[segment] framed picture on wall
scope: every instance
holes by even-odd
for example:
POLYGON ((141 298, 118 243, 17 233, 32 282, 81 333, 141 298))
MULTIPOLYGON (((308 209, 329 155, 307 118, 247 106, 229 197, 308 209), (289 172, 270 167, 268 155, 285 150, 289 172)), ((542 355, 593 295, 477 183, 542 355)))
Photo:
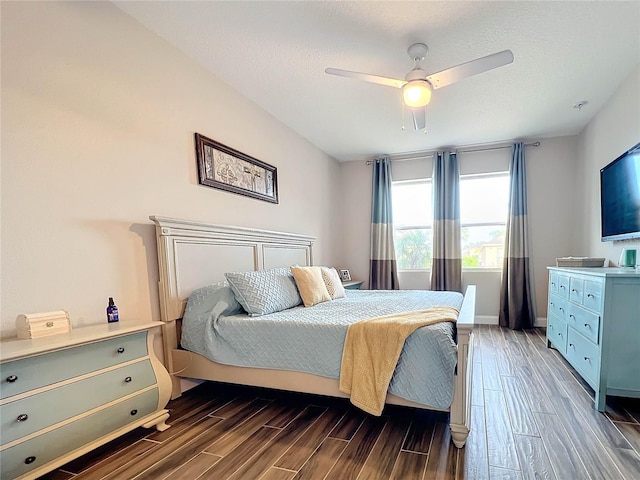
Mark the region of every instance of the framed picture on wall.
POLYGON ((214 188, 250 197, 273 203, 278 203, 277 168, 197 133, 195 137, 197 162, 200 184, 214 188))
POLYGON ((343 282, 351 281, 351 277, 350 273, 348 269, 343 269, 339 270, 340 277, 343 282))

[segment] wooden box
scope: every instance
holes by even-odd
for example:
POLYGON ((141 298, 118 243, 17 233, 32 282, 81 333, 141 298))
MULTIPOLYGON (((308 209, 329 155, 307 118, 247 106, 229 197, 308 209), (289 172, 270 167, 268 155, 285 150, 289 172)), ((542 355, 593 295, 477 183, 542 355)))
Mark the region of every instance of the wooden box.
POLYGON ((63 310, 58 311, 30 314, 19 314, 16 320, 17 337, 23 339, 29 339, 69 332, 72 328, 69 313, 63 310))

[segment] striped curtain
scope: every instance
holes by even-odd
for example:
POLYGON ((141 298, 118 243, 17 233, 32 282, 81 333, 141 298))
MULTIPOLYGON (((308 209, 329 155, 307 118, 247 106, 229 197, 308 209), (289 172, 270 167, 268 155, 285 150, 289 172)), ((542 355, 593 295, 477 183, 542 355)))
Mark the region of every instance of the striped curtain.
POLYGON ((512 151, 512 157, 510 163, 510 183, 509 216, 507 220, 500 301, 499 320, 499 325, 513 329, 527 329, 533 327, 536 316, 535 308, 534 289, 530 268, 528 240, 527 211, 527 198, 524 147, 523 143, 514 143, 512 151))
POLYGON ((434 159, 432 182, 433 182, 433 204, 434 212, 433 235, 433 250, 431 276, 431 290, 437 290, 462 291, 462 285, 461 274, 462 270, 461 251, 460 201, 459 188, 459 168, 456 153, 443 152, 437 153, 434 159))
POLYGON ((392 187, 391 166, 391 160, 387 157, 374 161, 373 170, 371 234, 369 288, 373 290, 395 290, 399 289, 393 233, 391 185, 392 187))

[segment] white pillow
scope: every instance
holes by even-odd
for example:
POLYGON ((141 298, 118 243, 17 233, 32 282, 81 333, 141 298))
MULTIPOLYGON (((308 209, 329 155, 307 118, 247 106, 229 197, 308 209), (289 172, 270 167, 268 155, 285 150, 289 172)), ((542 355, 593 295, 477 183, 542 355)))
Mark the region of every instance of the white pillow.
POLYGON ((321 267, 322 277, 328 292, 332 299, 342 298, 346 296, 344 287, 337 271, 335 268, 321 267))

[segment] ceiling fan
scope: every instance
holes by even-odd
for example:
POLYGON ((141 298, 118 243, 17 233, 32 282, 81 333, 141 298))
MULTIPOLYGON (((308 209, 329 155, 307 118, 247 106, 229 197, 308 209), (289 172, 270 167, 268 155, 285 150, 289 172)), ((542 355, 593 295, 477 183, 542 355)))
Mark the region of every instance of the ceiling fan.
POLYGON ((471 76, 512 63, 514 59, 513 54, 509 49, 473 60, 429 75, 421 66, 421 62, 426 56, 428 52, 428 47, 420 42, 410 46, 406 52, 415 64, 414 68, 405 76, 404 80, 333 68, 326 68, 324 73, 351 78, 402 89, 403 97, 403 104, 411 110, 413 119, 413 125, 416 130, 424 130, 426 125, 425 114, 425 107, 430 102, 432 91, 451 84, 471 76))

